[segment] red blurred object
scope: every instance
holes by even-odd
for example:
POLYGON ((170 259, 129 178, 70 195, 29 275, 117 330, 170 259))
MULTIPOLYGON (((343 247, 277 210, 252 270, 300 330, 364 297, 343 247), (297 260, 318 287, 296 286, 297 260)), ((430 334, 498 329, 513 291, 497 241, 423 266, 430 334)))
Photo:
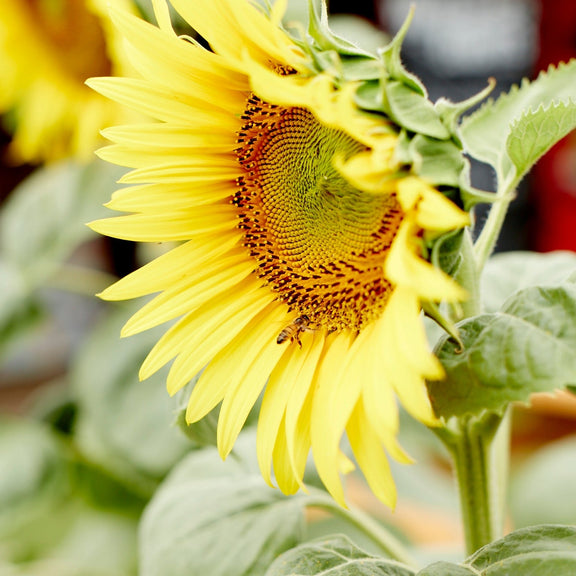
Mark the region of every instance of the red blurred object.
MULTIPOLYGON (((532 176, 533 199, 535 214, 531 248, 539 251, 564 250, 576 251, 576 135, 573 133, 555 146, 548 153, 533 169, 532 176)), ((540 53, 537 62, 537 71, 546 70, 549 65, 568 61, 576 56, 576 2, 572 0, 541 0, 540 33, 540 53)))

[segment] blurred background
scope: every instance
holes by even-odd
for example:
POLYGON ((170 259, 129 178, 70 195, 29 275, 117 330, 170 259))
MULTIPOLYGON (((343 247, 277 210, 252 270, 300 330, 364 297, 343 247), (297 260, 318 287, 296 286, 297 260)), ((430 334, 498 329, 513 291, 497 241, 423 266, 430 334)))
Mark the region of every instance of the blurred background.
MULTIPOLYGON (((138 383, 137 370, 155 338, 154 334, 118 341, 118 334, 132 307, 101 303, 93 294, 162 251, 164 246, 136 247, 130 243, 97 237, 83 224, 107 214, 103 207, 123 171, 94 159, 93 151, 101 145, 99 129, 134 119, 84 86, 88 77, 120 73, 129 69, 120 42, 107 19, 104 0, 3 0, 0 16, 0 111, 2 118, 0 137, 0 574, 39 574, 114 576, 136 573, 136 525, 146 503, 170 468, 195 445, 174 426, 177 405, 165 394, 163 375, 138 383)), ((497 80, 495 95, 555 64, 576 56, 576 3, 570 0, 330 0, 333 30, 373 51, 399 29, 412 3, 417 6, 414 21, 405 41, 403 54, 406 66, 423 80, 433 101, 442 96, 458 102, 485 88, 489 76, 497 80)), ((517 407, 513 427, 513 493, 509 523, 517 527, 544 521, 576 523, 576 504, 561 504, 564 493, 568 497, 576 475, 576 401, 568 394, 535 398, 531 407, 517 407), (543 498, 540 488, 546 470, 547 485, 556 482, 554 503, 543 498), (522 504, 528 499, 541 503, 528 511, 522 504)), ((457 505, 445 455, 424 430, 407 420, 402 434, 424 473, 397 469, 401 499, 394 517, 376 504, 361 482, 350 481, 355 502, 377 513, 408 538, 434 551, 454 550, 460 541, 457 505)), ((521 184, 497 251, 576 251, 576 138, 573 134, 552 149, 521 184)), ((475 163, 472 172, 474 186, 493 191, 495 179, 489 167, 475 163)), ((148 1, 114 0, 146 18, 152 13, 148 1)), ((306 2, 291 0, 287 19, 306 19, 306 2)), ((558 261, 574 268, 574 255, 565 252, 558 261)), ((320 534, 325 519, 317 517, 314 525, 320 534)), ((480 209, 475 216, 480 227, 485 214, 480 209)))

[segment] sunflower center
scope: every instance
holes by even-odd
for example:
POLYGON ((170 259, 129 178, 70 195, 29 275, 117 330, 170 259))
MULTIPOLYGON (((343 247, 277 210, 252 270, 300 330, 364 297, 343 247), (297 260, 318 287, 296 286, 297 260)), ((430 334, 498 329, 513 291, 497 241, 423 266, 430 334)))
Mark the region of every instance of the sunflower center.
POLYGON ((242 117, 245 123, 238 135, 237 157, 245 173, 238 180, 238 188, 233 201, 240 213, 240 227, 244 230, 246 246, 258 264, 258 273, 290 308, 308 319, 311 326, 324 327, 330 331, 346 329, 360 330, 381 313, 391 289, 390 283, 384 278, 383 265, 388 251, 403 216, 395 195, 371 195, 355 189, 334 167, 334 158, 339 156, 346 160, 366 148, 343 132, 323 125, 307 109, 295 107, 288 108, 271 105, 252 95, 242 117))
POLYGON ((86 8, 87 0, 24 0, 23 4, 29 13, 29 21, 35 25, 35 34, 41 37, 50 46, 57 60, 66 70, 69 75, 81 82, 92 76, 105 76, 111 74, 111 64, 106 53, 106 43, 101 24, 97 17, 86 8))

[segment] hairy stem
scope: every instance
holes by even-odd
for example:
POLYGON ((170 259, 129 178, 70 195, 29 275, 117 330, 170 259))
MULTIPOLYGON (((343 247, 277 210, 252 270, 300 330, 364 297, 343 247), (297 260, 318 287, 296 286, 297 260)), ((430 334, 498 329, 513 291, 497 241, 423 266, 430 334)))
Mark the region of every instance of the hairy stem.
POLYGON ((475 244, 476 261, 479 273, 482 271, 487 261, 494 249, 499 236, 510 204, 515 197, 512 193, 501 194, 497 201, 492 205, 487 219, 478 239, 475 244))
POLYGON ((503 489, 507 464, 507 426, 503 427, 502 434, 497 434, 503 419, 499 415, 492 413, 478 419, 469 417, 459 418, 455 428, 451 433, 445 430, 436 432, 451 452, 458 483, 467 554, 470 555, 483 546, 502 536, 503 524, 503 489))

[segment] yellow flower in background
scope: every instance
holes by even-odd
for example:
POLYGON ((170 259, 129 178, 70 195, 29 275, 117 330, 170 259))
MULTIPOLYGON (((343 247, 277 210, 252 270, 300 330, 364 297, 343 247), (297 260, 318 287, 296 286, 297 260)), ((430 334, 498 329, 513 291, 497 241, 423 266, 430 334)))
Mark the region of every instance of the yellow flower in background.
POLYGON ((133 169, 121 181, 132 186, 116 191, 108 207, 131 214, 92 223, 93 228, 103 234, 141 242, 179 242, 183 243, 107 289, 101 297, 114 301, 158 293, 124 326, 125 337, 175 319, 141 366, 144 379, 172 360, 167 386, 173 395, 204 369, 192 392, 187 409, 187 422, 196 422, 221 403, 217 441, 222 458, 228 455, 252 407, 264 389, 258 428, 258 458, 264 478, 272 484, 272 467, 279 487, 288 494, 301 488, 305 465, 310 449, 324 484, 338 502, 346 503, 340 475, 354 466, 341 450, 341 438, 346 433, 357 462, 375 494, 391 507, 397 497, 386 454, 406 463, 409 459, 397 444, 398 419, 397 398, 414 417, 432 425, 435 420, 425 388, 424 378, 442 378, 442 368, 429 350, 420 315, 421 300, 456 300, 465 297, 461 288, 422 257, 423 238, 466 226, 469 217, 430 185, 400 166, 394 156, 399 130, 384 115, 361 111, 353 101, 357 85, 315 67, 308 55, 278 26, 283 12, 279 2, 269 16, 244 0, 171 0, 182 17, 210 43, 214 53, 173 32, 164 0, 155 3, 159 28, 116 9, 112 17, 125 39, 138 78, 100 78, 89 81, 98 92, 156 118, 159 122, 106 129, 105 136, 115 143, 99 152, 104 159, 133 169))
MULTIPOLYGON (((123 72, 119 37, 109 21, 106 0, 1 0, 0 21, 0 113, 10 113, 6 123, 13 134, 13 140, 9 151, 12 161, 37 163, 72 156, 88 161, 99 142, 99 130, 106 125, 123 121, 118 115, 118 107, 92 91, 85 84, 86 79, 95 75, 109 75, 123 72)), ((114 0, 117 4, 127 8, 130 0, 114 0)))

